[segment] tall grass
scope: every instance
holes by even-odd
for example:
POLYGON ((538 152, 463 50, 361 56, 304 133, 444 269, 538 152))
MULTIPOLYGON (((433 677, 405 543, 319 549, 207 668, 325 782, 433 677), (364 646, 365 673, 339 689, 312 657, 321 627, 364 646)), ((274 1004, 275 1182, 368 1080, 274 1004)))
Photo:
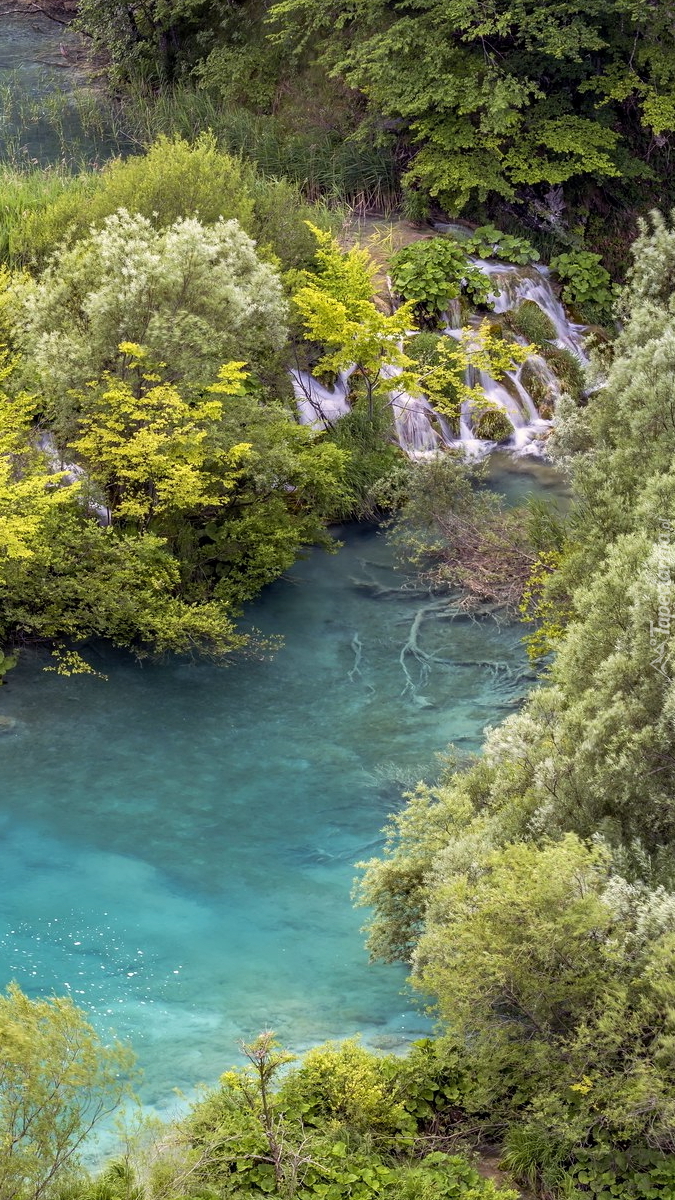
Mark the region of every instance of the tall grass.
POLYGON ((212 92, 185 85, 151 94, 146 90, 129 91, 123 98, 112 99, 101 90, 80 88, 68 93, 53 91, 34 97, 21 90, 18 79, 0 85, 0 259, 12 267, 33 262, 21 231, 67 193, 78 195, 85 210, 88 194, 96 185, 97 168, 113 157, 143 152, 162 134, 180 134, 191 142, 204 130, 212 130, 221 149, 251 161, 256 166, 261 182, 289 180, 308 204, 355 212, 390 213, 401 205, 401 193, 398 168, 392 151, 341 137, 322 128, 290 133, 275 116, 258 116, 241 107, 221 108, 212 92))
POLYGON ((243 107, 223 107, 212 92, 184 85, 149 96, 140 92, 128 94, 116 111, 117 136, 137 147, 148 146, 160 134, 179 133, 190 140, 206 128, 212 130, 222 149, 245 156, 255 162, 263 175, 277 178, 286 177, 300 187, 308 200, 323 199, 363 211, 389 212, 398 207, 401 199, 399 174, 392 150, 340 137, 322 128, 290 133, 276 117, 255 115, 243 107))
POLYGON ((61 163, 45 168, 31 162, 0 163, 0 260, 12 267, 22 265, 25 260, 24 248, 20 238, 22 228, 31 214, 42 212, 66 193, 80 192, 84 195, 86 188, 86 178, 81 175, 75 175, 68 167, 61 163))

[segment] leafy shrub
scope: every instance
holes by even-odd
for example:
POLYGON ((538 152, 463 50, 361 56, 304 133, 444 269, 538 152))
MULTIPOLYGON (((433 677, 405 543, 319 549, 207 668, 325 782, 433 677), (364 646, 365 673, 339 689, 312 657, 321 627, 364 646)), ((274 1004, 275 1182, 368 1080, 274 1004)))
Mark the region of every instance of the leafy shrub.
POLYGON ((87 235, 93 225, 98 228, 120 208, 143 215, 155 228, 163 229, 182 218, 195 218, 206 224, 235 218, 266 254, 275 256, 284 267, 310 265, 316 245, 305 221, 311 217, 315 224, 330 226, 331 218, 325 208, 305 202, 298 184, 261 175, 250 162, 220 149, 214 136, 208 132, 191 142, 179 136, 160 136, 147 152, 110 162, 100 171, 93 170, 74 175, 53 171, 35 172, 25 178, 17 173, 0 177, 0 256, 15 264, 41 265, 64 240, 71 243, 87 235), (17 199, 15 205, 3 203, 5 190, 17 199))
POLYGON ((400 1060, 399 1071, 400 1086, 406 1111, 413 1115, 422 1128, 432 1123, 437 1130, 441 1115, 446 1126, 452 1125, 465 1108, 476 1083, 469 1070, 466 1050, 449 1037, 420 1039, 414 1043, 405 1059, 400 1060))
POLYGON ((543 346, 556 339, 557 334, 552 321, 536 302, 532 300, 523 300, 519 306, 508 314, 508 324, 518 333, 537 346, 543 346))
POLYGON ((406 349, 407 354, 415 363, 425 366, 437 365, 439 358, 438 349, 444 339, 441 333, 426 330, 418 333, 410 342, 406 349))
POLYGON ((515 1178, 534 1188, 541 1188, 556 1195, 572 1194, 580 1200, 584 1197, 606 1200, 671 1200, 675 1197, 675 1155, 636 1145, 624 1146, 604 1143, 574 1146, 569 1137, 558 1138, 544 1122, 526 1120, 511 1126, 506 1136, 502 1162, 515 1178))
POLYGON ((590 307, 592 311, 599 312, 606 316, 610 315, 613 297, 609 272, 602 266, 600 255, 589 251, 580 250, 566 252, 551 259, 550 268, 563 282, 562 296, 566 303, 582 307, 590 307))
POLYGON ((606 1196, 616 1200, 672 1200, 675 1196, 675 1155, 639 1147, 629 1147, 626 1151, 602 1145, 586 1149, 579 1147, 574 1152, 575 1161, 567 1173, 579 1190, 578 1194, 603 1200, 606 1196))
POLYGON ((517 1200, 517 1192, 498 1189, 491 1181, 483 1179, 475 1168, 460 1156, 437 1151, 426 1156, 419 1166, 407 1166, 397 1171, 394 1186, 385 1194, 393 1200, 517 1200))
POLYGON ((440 237, 419 241, 401 249, 393 255, 391 262, 393 280, 395 289, 405 300, 414 302, 423 318, 434 319, 447 308, 450 301, 464 294, 476 305, 488 305, 488 296, 494 290, 491 282, 479 269, 472 265, 462 248, 451 239, 440 237))
POLYGON ((73 407, 67 393, 120 364, 119 343, 138 343, 147 347, 150 363, 166 363, 168 379, 212 382, 222 362, 236 358, 260 363, 263 355, 283 346, 285 308, 277 272, 258 258, 253 243, 234 219, 205 226, 194 218, 178 221, 163 231, 156 231, 149 220, 121 209, 85 240, 59 252, 39 281, 16 284, 16 300, 24 345, 31 368, 49 400, 73 407))
POLYGON ((280 1103, 286 1112, 297 1113, 307 1125, 330 1127, 332 1123, 343 1124, 360 1133, 370 1130, 394 1134, 407 1124, 414 1132, 414 1127, 400 1102, 391 1061, 373 1054, 352 1039, 339 1044, 329 1043, 309 1051, 305 1056, 300 1067, 284 1082, 279 1094, 280 1103))
POLYGON ((352 1041, 318 1047, 280 1081, 279 1073, 291 1060, 268 1031, 243 1048, 250 1065, 222 1076, 222 1087, 201 1099, 186 1118, 179 1141, 155 1169, 153 1194, 189 1196, 199 1200, 212 1196, 260 1197, 266 1194, 304 1200, 516 1200, 515 1194, 481 1178, 477 1170, 462 1156, 438 1151, 426 1154, 430 1143, 417 1137, 418 1127, 429 1128, 428 1113, 437 1123, 433 1133, 438 1134, 443 1107, 459 1099, 462 1052, 447 1040, 418 1042, 407 1058, 375 1055, 352 1041), (439 1097, 431 1106, 421 1093, 439 1097))
POLYGON ((540 256, 538 252, 527 239, 515 235, 505 234, 492 225, 485 225, 477 228, 464 244, 467 252, 475 254, 481 258, 496 258, 509 262, 525 265, 538 260, 540 256))
POLYGON ((343 478, 344 500, 337 496, 330 515, 334 519, 369 519, 377 516, 382 507, 381 496, 388 491, 390 475, 397 472, 401 457, 399 449, 392 444, 392 415, 389 403, 380 401, 374 404, 372 417, 368 411, 367 404, 356 399, 350 412, 340 419, 326 436, 328 440, 347 454, 343 478))

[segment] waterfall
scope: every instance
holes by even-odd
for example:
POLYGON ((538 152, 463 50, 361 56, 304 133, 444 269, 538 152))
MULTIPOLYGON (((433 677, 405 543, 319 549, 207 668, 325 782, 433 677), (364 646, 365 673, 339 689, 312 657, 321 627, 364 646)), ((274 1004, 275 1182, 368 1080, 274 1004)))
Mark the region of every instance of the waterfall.
POLYGON ((62 474, 64 485, 72 485, 76 483, 82 483, 84 487, 83 503, 89 513, 95 515, 99 525, 104 527, 111 524, 111 514, 107 506, 95 500, 88 493, 88 478, 86 472, 79 464, 64 462, 58 450, 53 434, 46 432, 41 432, 36 440, 36 447, 45 457, 47 466, 51 474, 62 474))
MULTIPOLYGON (((504 414, 513 432, 505 444, 515 455, 544 455, 546 439, 552 426, 552 415, 562 390, 558 379, 543 355, 534 354, 499 381, 482 370, 469 381, 481 387, 486 399, 486 408, 467 400, 462 404, 457 437, 441 414, 436 413, 425 397, 394 390, 388 393, 397 439, 404 452, 411 458, 429 457, 442 451, 443 447, 458 448, 468 457, 477 458, 488 454, 498 443, 476 435, 477 424, 487 411, 498 410, 504 414)), ((550 345, 571 352, 584 367, 589 362, 584 347, 585 327, 569 321, 562 304, 553 291, 548 267, 535 265, 524 267, 498 261, 471 257, 471 261, 495 283, 490 298, 496 316, 509 312, 525 301, 534 302, 549 319, 556 334, 550 345)), ((306 371, 294 370, 290 373, 301 423, 325 429, 349 411, 349 378, 353 369, 341 372, 332 389, 322 384, 306 371)), ((454 299, 444 315, 444 335, 458 339, 462 336, 462 313, 460 299, 454 299)), ((402 372, 396 367, 385 367, 382 373, 385 378, 393 379, 402 372)), ((526 344, 525 337, 517 337, 521 344, 526 344)))
MULTIPOLYGON (((432 424, 432 418, 438 418, 428 400, 422 396, 414 396, 403 390, 393 390, 389 393, 389 397, 398 441, 401 447, 410 458, 422 458, 437 454, 441 441, 447 442, 446 438, 441 439, 432 424)), ((383 368, 382 374, 387 378, 394 379, 402 373, 401 368, 391 366, 383 368)), ((441 425, 442 432, 446 432, 441 425)))
POLYGON ((341 417, 351 411, 348 399, 350 377, 353 369, 340 372, 333 388, 322 384, 308 372, 301 370, 291 370, 290 376, 297 404, 300 423, 322 428, 330 427, 341 417))
POLYGON ((493 293, 488 297, 496 314, 501 314, 515 308, 525 300, 533 301, 549 318, 555 328, 558 347, 572 351, 585 365, 588 361, 583 344, 584 327, 569 322, 562 304, 552 289, 548 268, 540 266, 521 267, 491 260, 471 259, 477 267, 495 281, 499 294, 493 293))

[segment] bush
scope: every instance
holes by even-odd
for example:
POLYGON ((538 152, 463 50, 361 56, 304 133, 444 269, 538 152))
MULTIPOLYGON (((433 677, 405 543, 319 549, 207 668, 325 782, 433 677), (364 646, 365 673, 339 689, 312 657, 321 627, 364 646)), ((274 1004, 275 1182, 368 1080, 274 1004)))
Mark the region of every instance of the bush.
POLYGON ((247 359, 255 365, 283 345, 286 336, 285 311, 280 282, 273 268, 259 260, 253 243, 234 219, 205 226, 194 218, 178 221, 161 232, 154 229, 147 218, 121 210, 103 221, 103 227, 79 243, 58 253, 38 283, 27 281, 16 285, 16 301, 21 329, 20 340, 27 356, 27 365, 50 403, 72 408, 69 392, 119 366, 123 358, 117 350, 121 342, 141 344, 148 349, 150 364, 166 363, 168 380, 211 383, 224 361, 247 359))
POLYGON ((76 1156, 90 1130, 130 1094, 129 1082, 133 1064, 133 1054, 118 1042, 105 1047, 81 1010, 67 996, 30 1000, 14 983, 0 997, 0 1027, 3 1047, 0 1080, 0 1189, 2 1196, 19 1200, 37 1200, 52 1188, 71 1178, 76 1156))
POLYGON ((540 256, 538 251, 524 238, 515 235, 505 234, 492 225, 485 225, 477 228, 464 244, 465 250, 482 258, 497 258, 507 262, 525 265, 538 260, 540 256))
POLYGON ((26 177, 17 172, 6 175, 8 202, 3 207, 2 176, 0 180, 0 256, 15 264, 41 265, 65 239, 70 244, 87 235, 92 227, 101 228, 106 219, 121 208, 143 215, 156 229, 163 229, 183 218, 198 218, 204 225, 234 218, 259 243, 264 254, 278 259, 283 267, 306 266, 312 261, 315 243, 306 223, 308 219, 326 228, 334 221, 323 207, 306 203, 298 186, 284 179, 265 178, 239 156, 219 149, 214 135, 206 132, 191 142, 179 136, 161 136, 145 153, 107 163, 102 171, 84 171, 76 177, 65 172, 37 171, 26 177))
POLYGON ((369 519, 377 516, 382 507, 381 498, 388 489, 389 478, 397 468, 401 458, 398 448, 393 445, 391 439, 393 434, 391 407, 386 403, 375 404, 372 418, 368 413, 367 404, 357 399, 350 412, 339 420, 327 437, 330 442, 347 453, 344 477, 344 498, 337 497, 330 516, 334 519, 369 519))
POLYGON ((448 307, 450 301, 464 294, 476 305, 486 305, 493 286, 487 276, 471 264, 467 256, 457 243, 448 238, 439 237, 416 242, 396 252, 391 259, 392 276, 395 289, 405 300, 414 302, 423 318, 434 320, 448 307))
POLYGON ((563 282, 562 296, 566 303, 576 306, 591 319, 606 319, 610 317, 614 297, 611 288, 611 278, 608 271, 601 265, 601 258, 599 254, 583 250, 565 252, 551 259, 550 268, 563 282))

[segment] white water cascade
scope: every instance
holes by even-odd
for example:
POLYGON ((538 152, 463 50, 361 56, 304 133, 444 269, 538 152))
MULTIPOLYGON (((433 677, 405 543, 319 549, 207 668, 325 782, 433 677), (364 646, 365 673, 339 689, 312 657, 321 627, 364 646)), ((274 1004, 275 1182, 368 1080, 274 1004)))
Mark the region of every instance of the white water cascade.
POLYGON ((584 350, 583 337, 586 327, 569 322, 561 301, 556 296, 551 286, 548 268, 544 266, 533 266, 526 268, 490 260, 471 259, 475 265, 494 280, 500 295, 493 293, 489 296, 495 314, 501 314, 513 309, 526 300, 534 301, 554 325, 557 337, 557 345, 574 353, 585 364, 588 360, 584 350))
MULTIPOLYGON (((477 436, 476 429, 482 416, 496 409, 504 414, 513 431, 505 446, 516 455, 544 455, 546 440, 552 425, 552 415, 561 392, 560 382, 544 356, 536 353, 498 382, 483 370, 474 379, 485 395, 485 408, 470 402, 463 403, 458 430, 453 431, 445 418, 436 412, 426 398, 392 388, 389 397, 396 435, 402 449, 412 459, 434 456, 445 447, 461 448, 466 457, 482 457, 496 447, 496 442, 477 436), (536 378, 539 407, 526 387, 525 370, 532 386, 536 378)), ((541 266, 522 267, 498 261, 472 258, 473 264, 489 277, 494 286, 490 299, 494 315, 499 316, 517 308, 525 301, 534 302, 549 319, 556 333, 550 345, 574 355, 583 367, 588 361, 584 345, 585 327, 569 321, 562 304, 554 292, 547 267, 541 266)), ((341 372, 332 389, 322 384, 306 371, 294 370, 290 373, 301 423, 325 429, 350 410, 349 395, 349 371, 341 372)), ((446 315, 445 335, 457 338, 461 336, 461 312, 458 300, 446 315)), ((393 380, 401 371, 389 366, 383 373, 393 380)), ((526 345, 526 339, 518 335, 517 340, 526 345)), ((475 316, 472 325, 483 318, 475 316)))
POLYGON ((289 372, 297 404, 300 423, 322 428, 330 427, 341 417, 351 411, 348 399, 349 391, 349 379, 352 371, 341 371, 333 388, 323 384, 306 371, 296 369, 289 372))
MULTIPOLYGON (((437 454, 441 443, 449 444, 448 431, 444 421, 433 409, 427 399, 422 396, 414 396, 404 390, 399 390, 394 386, 389 394, 389 398, 397 436, 400 445, 411 458, 420 459, 437 454), (435 419, 439 433, 432 423, 435 419)), ((384 367, 383 374, 393 380, 402 373, 401 368, 391 367, 384 367)))

